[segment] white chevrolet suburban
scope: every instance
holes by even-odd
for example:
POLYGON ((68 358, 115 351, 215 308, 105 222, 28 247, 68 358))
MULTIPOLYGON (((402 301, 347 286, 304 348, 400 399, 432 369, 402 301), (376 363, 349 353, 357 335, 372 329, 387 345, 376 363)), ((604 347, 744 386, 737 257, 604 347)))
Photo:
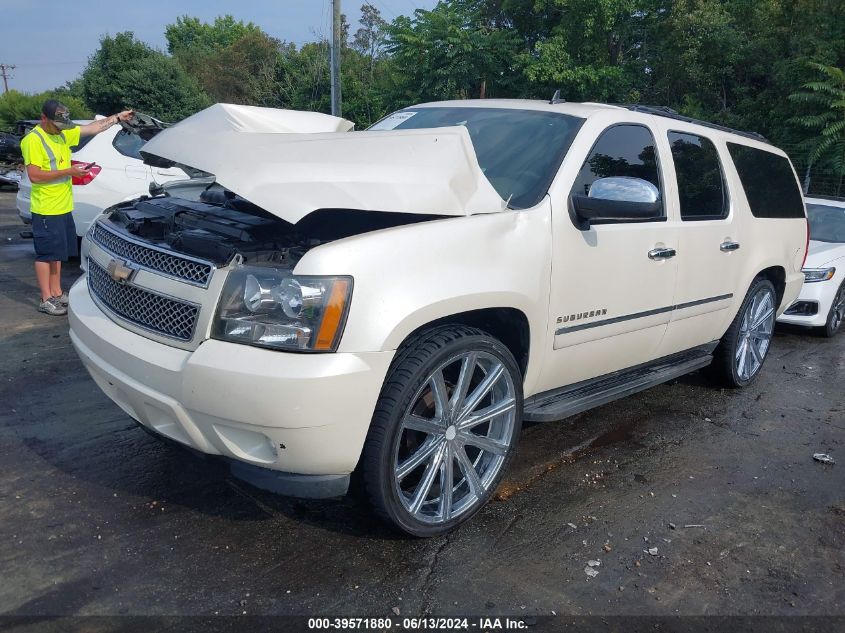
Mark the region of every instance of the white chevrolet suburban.
POLYGON ((189 447, 230 459, 234 475, 285 494, 319 497, 345 494, 352 472, 359 473, 376 512, 409 534, 427 536, 443 533, 466 521, 490 499, 515 453, 522 421, 558 420, 704 367, 727 387, 747 386, 759 374, 769 351, 775 319, 801 291, 809 229, 798 181, 787 156, 760 137, 692 120, 662 108, 550 102, 509 100, 439 102, 413 106, 388 116, 367 131, 349 131, 349 122, 321 115, 216 105, 164 131, 143 148, 148 163, 162 167, 184 165, 215 175, 213 181, 118 204, 96 219, 83 244, 85 275, 70 291, 70 336, 87 369, 104 392, 145 428, 189 447))

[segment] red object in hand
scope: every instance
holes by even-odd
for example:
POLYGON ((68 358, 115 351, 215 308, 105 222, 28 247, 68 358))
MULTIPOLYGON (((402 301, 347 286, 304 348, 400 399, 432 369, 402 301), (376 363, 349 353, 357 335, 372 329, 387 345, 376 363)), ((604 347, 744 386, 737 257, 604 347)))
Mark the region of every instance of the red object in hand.
MULTIPOLYGON (((100 165, 93 164, 88 174, 82 177, 72 177, 72 185, 85 185, 90 183, 100 172, 102 168, 100 165)), ((90 164, 83 161, 77 161, 71 160, 71 166, 80 166, 85 167, 90 164)))

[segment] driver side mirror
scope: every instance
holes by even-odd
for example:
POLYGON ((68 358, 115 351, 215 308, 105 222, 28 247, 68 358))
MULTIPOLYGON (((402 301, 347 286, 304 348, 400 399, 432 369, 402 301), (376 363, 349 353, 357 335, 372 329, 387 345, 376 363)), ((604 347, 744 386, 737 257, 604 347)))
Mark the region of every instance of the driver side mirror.
POLYGON ((655 220, 662 217, 662 205, 659 191, 655 185, 643 179, 632 177, 608 177, 595 180, 591 186, 588 195, 572 194, 571 199, 575 222, 581 230, 588 230, 593 221, 655 220))

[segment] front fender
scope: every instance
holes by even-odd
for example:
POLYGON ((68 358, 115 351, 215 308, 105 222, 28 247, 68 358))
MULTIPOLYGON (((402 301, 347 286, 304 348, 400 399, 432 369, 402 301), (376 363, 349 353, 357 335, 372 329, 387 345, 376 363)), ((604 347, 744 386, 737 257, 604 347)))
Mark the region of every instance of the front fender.
POLYGON ((353 297, 345 329, 338 351, 394 351, 411 332, 433 321, 459 313, 478 309, 504 307, 520 310, 528 318, 531 335, 530 366, 525 378, 527 385, 534 369, 539 367, 547 329, 551 252, 551 208, 547 198, 533 209, 436 220, 367 233, 317 247, 308 252, 296 266, 294 273, 313 275, 351 275, 354 279, 353 297))

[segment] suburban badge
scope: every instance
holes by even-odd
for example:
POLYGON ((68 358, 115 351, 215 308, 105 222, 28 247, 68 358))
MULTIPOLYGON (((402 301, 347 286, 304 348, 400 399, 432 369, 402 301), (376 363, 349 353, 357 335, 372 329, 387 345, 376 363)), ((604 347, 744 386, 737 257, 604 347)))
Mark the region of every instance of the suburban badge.
POLYGON ((556 319, 558 324, 599 316, 603 316, 607 314, 607 308, 601 308, 599 309, 581 312, 569 315, 561 316, 556 319))

